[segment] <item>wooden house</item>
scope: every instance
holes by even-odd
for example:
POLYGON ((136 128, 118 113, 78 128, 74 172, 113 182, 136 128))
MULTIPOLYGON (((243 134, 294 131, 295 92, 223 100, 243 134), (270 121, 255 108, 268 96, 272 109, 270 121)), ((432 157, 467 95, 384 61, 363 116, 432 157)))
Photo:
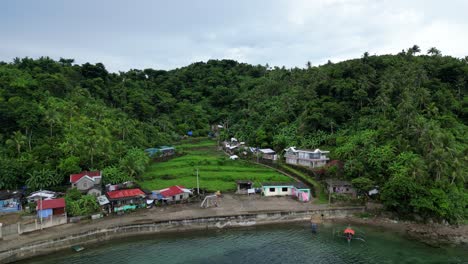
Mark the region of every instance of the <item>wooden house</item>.
POLYGON ((141 189, 135 188, 133 189, 124 189, 112 191, 107 192, 106 195, 109 201, 111 206, 111 210, 114 212, 133 210, 137 208, 146 208, 146 195, 141 189))
POLYGON ((354 197, 356 197, 357 193, 356 189, 352 186, 351 182, 341 180, 333 179, 328 179, 324 182, 326 182, 328 192, 339 194, 343 194, 348 195, 354 197))
POLYGON ((269 148, 265 148, 267 149, 258 149, 258 155, 260 155, 262 159, 274 161, 276 161, 278 156, 277 155, 275 151, 269 148))
MULTIPOLYGON (((240 180, 236 181, 237 186, 237 190, 236 193, 239 194, 249 194, 249 191, 253 189, 253 183, 252 181, 244 180, 240 180)), ((253 193, 255 193, 254 190, 253 193)), ((251 192, 253 191, 250 191, 251 192)))

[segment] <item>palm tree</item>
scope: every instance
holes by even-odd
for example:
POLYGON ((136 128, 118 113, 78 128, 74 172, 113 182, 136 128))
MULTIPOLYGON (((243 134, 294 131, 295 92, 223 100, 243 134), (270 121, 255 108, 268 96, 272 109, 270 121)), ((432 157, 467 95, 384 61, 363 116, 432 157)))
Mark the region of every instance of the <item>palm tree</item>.
POLYGON ((5 143, 8 145, 16 147, 17 153, 19 157, 20 154, 22 145, 24 145, 27 139, 27 137, 23 135, 20 131, 15 131, 17 132, 14 132, 10 139, 8 139, 5 143))
POLYGON ((419 46, 417 45, 413 45, 413 47, 409 48, 407 53, 409 54, 407 55, 415 55, 417 53, 421 52, 421 50, 419 46))
POLYGON ((441 51, 434 47, 430 47, 432 48, 428 49, 427 54, 433 56, 439 56, 441 55, 441 51))
POLYGON ((45 111, 45 120, 47 124, 48 122, 50 129, 50 135, 52 138, 53 132, 53 127, 54 127, 60 123, 60 114, 54 110, 49 109, 45 111))

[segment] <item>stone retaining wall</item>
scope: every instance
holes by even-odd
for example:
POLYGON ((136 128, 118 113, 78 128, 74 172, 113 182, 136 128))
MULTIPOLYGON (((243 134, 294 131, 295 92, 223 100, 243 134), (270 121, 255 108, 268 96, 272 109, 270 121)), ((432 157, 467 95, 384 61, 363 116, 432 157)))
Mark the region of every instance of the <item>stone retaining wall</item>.
POLYGON ((193 230, 214 229, 249 226, 265 224, 282 223, 297 221, 306 221, 310 220, 312 216, 319 216, 325 219, 338 218, 343 218, 354 213, 364 211, 364 207, 354 207, 352 208, 336 208, 308 211, 292 211, 256 213, 236 215, 208 217, 157 222, 150 222, 117 226, 101 229, 90 230, 82 233, 66 235, 52 240, 35 242, 5 251, 0 252, 0 263, 7 263, 50 253, 70 248, 75 245, 84 245, 124 237, 139 235, 152 234, 164 232, 172 232, 193 230))

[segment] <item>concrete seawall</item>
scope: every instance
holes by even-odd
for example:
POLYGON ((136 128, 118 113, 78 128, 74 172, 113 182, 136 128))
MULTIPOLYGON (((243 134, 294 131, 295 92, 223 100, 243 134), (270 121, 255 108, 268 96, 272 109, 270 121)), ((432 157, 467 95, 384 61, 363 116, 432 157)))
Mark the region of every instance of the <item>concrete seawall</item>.
POLYGON ((347 208, 335 208, 301 211, 287 211, 265 212, 196 218, 165 221, 146 221, 142 223, 113 226, 112 227, 90 230, 79 233, 65 235, 55 239, 35 242, 0 252, 0 263, 7 263, 37 256, 43 255, 70 248, 75 245, 85 245, 123 237, 171 232, 195 230, 214 229, 260 225, 265 224, 284 223, 298 221, 308 221, 312 217, 319 217, 325 219, 330 219, 343 218, 358 212, 364 212, 364 207, 349 207, 347 208))

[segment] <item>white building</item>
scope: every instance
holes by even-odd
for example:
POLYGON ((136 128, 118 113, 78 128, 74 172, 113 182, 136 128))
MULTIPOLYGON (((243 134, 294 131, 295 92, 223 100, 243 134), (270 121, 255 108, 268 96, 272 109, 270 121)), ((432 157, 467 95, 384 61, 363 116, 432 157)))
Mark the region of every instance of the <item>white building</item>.
POLYGON ((262 194, 265 196, 290 196, 297 197, 301 201, 305 202, 310 201, 311 197, 311 190, 307 186, 300 182, 289 183, 275 182, 271 182, 269 183, 262 183, 262 194))
POLYGON ((290 147, 285 149, 285 153, 286 163, 289 164, 304 166, 308 167, 313 168, 321 167, 325 165, 329 159, 327 156, 329 153, 329 151, 323 151, 319 149, 311 150, 305 150, 297 149, 294 147, 290 147))

